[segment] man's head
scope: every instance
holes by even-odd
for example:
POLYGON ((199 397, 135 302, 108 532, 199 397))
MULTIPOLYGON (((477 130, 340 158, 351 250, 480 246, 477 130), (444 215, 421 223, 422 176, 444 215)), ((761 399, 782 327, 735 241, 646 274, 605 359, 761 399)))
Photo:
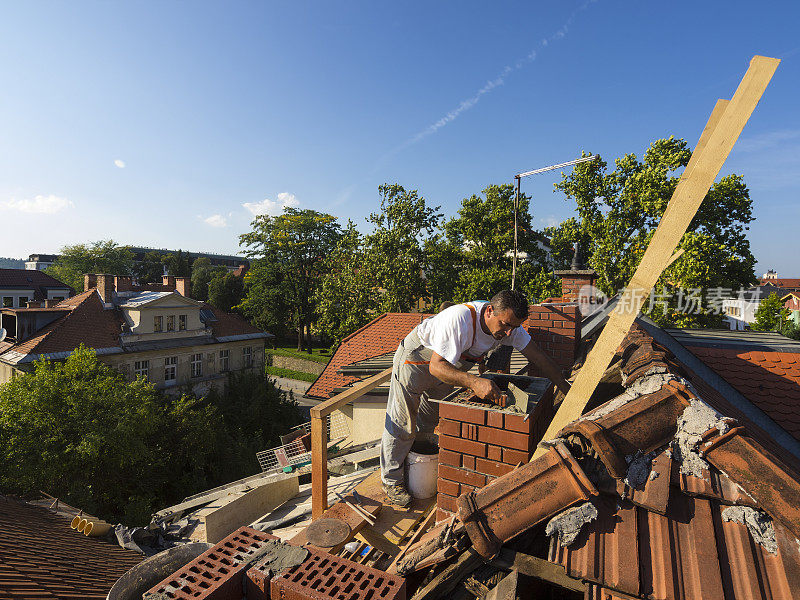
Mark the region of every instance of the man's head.
POLYGON ((522 292, 515 290, 503 290, 492 298, 484 313, 484 320, 491 335, 496 339, 502 339, 511 333, 514 329, 518 327, 527 319, 529 310, 527 298, 522 292))

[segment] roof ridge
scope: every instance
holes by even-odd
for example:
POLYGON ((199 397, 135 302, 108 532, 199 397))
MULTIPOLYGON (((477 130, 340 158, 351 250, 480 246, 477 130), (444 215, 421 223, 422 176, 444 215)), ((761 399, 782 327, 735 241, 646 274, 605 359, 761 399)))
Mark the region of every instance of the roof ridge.
POLYGON ((393 313, 383 313, 366 324, 341 340, 340 346, 357 334, 361 332, 379 321, 384 318, 388 315, 393 313))

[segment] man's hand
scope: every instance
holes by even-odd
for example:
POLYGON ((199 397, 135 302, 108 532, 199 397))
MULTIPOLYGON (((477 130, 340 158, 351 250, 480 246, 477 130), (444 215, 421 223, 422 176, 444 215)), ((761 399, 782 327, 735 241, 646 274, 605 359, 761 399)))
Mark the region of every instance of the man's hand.
POLYGON ((478 377, 470 386, 470 387, 479 398, 492 402, 494 404, 499 404, 502 394, 502 392, 492 379, 478 377))

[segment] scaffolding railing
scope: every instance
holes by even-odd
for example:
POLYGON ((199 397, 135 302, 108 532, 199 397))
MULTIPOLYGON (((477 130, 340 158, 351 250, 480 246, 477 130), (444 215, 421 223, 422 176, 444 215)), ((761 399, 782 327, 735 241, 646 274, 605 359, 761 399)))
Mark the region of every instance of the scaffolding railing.
MULTIPOLYGON (((311 420, 298 426, 294 429, 304 431, 303 435, 283 445, 256 453, 256 457, 263 472, 269 472, 280 471, 288 467, 296 468, 311 463, 311 445, 310 434, 312 429, 311 420)), ((326 416, 326 428, 327 440, 332 444, 348 437, 350 433, 345 415, 338 410, 326 416)))

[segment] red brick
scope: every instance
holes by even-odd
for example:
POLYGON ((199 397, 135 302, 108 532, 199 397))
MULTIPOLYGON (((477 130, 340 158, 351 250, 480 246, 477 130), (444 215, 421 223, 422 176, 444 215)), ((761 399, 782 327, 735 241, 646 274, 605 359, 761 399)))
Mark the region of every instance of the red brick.
POLYGON ((478 437, 478 425, 470 423, 462 423, 461 430, 461 438, 470 440, 477 441, 478 437))
MULTIPOLYGON (((478 441, 519 450, 527 450, 529 446, 530 440, 529 436, 522 433, 508 431, 485 427, 480 427, 478 441)), ((485 457, 485 454, 477 455, 475 456, 485 457)))
POLYGON ((437 483, 437 492, 457 497, 459 494, 459 484, 455 482, 444 479, 440 477, 437 483))
POLYGON ((480 457, 485 457, 486 449, 486 444, 475 441, 458 438, 450 436, 440 436, 440 447, 448 450, 480 457))
POLYGON ((461 455, 462 459, 462 466, 467 469, 474 470, 475 468, 475 457, 470 455, 461 455))
POLYGON ((241 527, 214 546, 149 590, 148 594, 163 594, 178 600, 200 600, 204 598, 212 598, 216 600, 239 600, 242 594, 243 584, 243 574, 246 562, 262 545, 267 540, 278 540, 274 536, 260 532, 248 527, 241 527))
POLYGON ((475 487, 463 484, 460 484, 459 488, 460 490, 460 495, 461 495, 475 491, 476 489, 475 487))
MULTIPOLYGON (((459 453, 444 449, 440 449, 438 459, 440 464, 444 464, 449 465, 456 467, 462 466, 461 461, 462 455, 459 453)), ((472 464, 474 467, 474 458, 472 464)))
POLYGON ((532 432, 533 426, 533 420, 529 416, 528 420, 524 420, 524 415, 518 414, 505 414, 504 429, 510 431, 522 433, 528 435, 532 432))
POLYGON ((445 510, 437 507, 436 518, 436 523, 449 519, 455 514, 445 510))
POLYGON ((437 508, 441 508, 454 513, 457 512, 456 498, 440 493, 437 497, 437 508))
POLYGON ((487 452, 486 456, 489 460, 498 462, 502 461, 502 448, 498 446, 491 446, 491 445, 487 447, 487 452))
MULTIPOLYGON (((328 600, 334 598, 338 600, 359 600, 371 597, 379 598, 383 600, 406 600, 406 584, 403 578, 330 554, 308 548, 310 555, 302 564, 288 568, 272 579, 270 587, 270 598, 286 600, 328 600)), ((238 598, 242 598, 240 589, 238 598)))
POLYGON ((493 410, 489 410, 487 413, 487 419, 486 426, 494 427, 502 429, 503 427, 503 413, 499 411, 493 410))
POLYGON ((461 425, 459 422, 446 419, 440 419, 439 424, 439 431, 440 435, 460 436, 461 425))
POLYGON ((445 465, 440 464, 438 468, 438 477, 448 480, 478 487, 483 487, 486 482, 486 478, 483 474, 462 469, 458 469, 445 465))
POLYGON ((486 410, 478 408, 450 403, 439 403, 439 417, 457 421, 473 423, 479 425, 484 425, 486 418, 486 410))
POLYGON ((501 476, 513 470, 513 466, 494 461, 478 458, 476 461, 476 468, 479 472, 494 476, 501 476))
POLYGON ((511 465, 516 465, 521 462, 525 463, 529 461, 530 455, 528 452, 522 451, 506 448, 504 448, 502 455, 502 462, 511 465))

